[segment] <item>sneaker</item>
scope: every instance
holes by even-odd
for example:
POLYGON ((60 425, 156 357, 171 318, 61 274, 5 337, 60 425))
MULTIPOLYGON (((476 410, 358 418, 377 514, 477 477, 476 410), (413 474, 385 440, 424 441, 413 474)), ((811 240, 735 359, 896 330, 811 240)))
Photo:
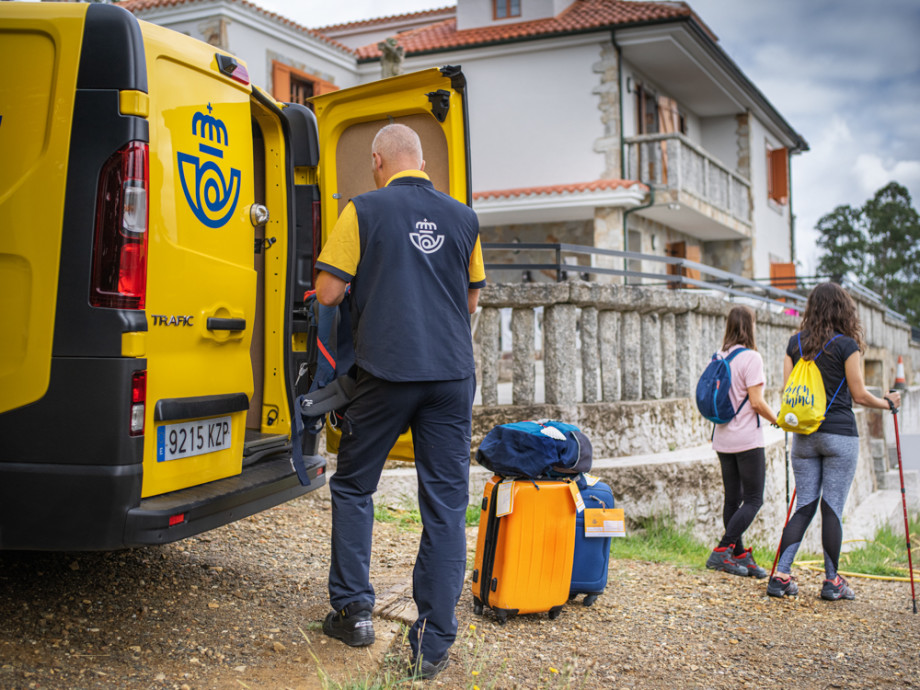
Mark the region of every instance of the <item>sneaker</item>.
POLYGON ((326 617, 323 623, 323 632, 328 636, 340 640, 349 646, 356 647, 368 646, 374 643, 375 637, 370 608, 365 604, 356 603, 348 605, 338 612, 330 612, 326 617))
POLYGON ((753 577, 760 579, 766 578, 768 574, 765 569, 757 565, 753 557, 751 549, 749 548, 742 552, 742 554, 734 556, 734 561, 747 569, 747 575, 753 577))
POLYGON ((410 666, 410 674, 413 679, 431 679, 436 676, 448 666, 450 660, 448 655, 445 655, 440 661, 432 663, 422 657, 420 664, 417 658, 412 660, 410 666))
POLYGON ((774 597, 793 596, 798 595, 798 588, 794 577, 790 576, 788 580, 783 580, 775 576, 769 579, 767 587, 767 594, 774 597))
POLYGON ((821 592, 821 598, 826 600, 833 601, 841 599, 851 600, 855 599, 855 593, 849 586, 847 581, 843 577, 838 574, 833 581, 825 579, 823 585, 821 592))
POLYGON ((712 552, 706 562, 706 568, 727 572, 735 575, 744 576, 748 576, 748 568, 736 562, 733 554, 733 544, 726 547, 716 547, 712 552))

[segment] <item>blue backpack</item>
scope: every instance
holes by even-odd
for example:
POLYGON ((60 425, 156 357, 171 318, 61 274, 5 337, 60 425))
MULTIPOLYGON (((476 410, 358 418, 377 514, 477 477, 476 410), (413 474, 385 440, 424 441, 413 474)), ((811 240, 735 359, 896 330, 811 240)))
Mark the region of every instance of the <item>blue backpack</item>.
POLYGON ((726 357, 722 357, 717 353, 713 355, 711 360, 698 381, 696 392, 696 403, 699 410, 704 417, 715 424, 725 424, 734 418, 748 400, 747 395, 737 409, 733 408, 729 395, 731 387, 731 373, 730 364, 734 357, 743 352, 748 348, 738 348, 726 357))

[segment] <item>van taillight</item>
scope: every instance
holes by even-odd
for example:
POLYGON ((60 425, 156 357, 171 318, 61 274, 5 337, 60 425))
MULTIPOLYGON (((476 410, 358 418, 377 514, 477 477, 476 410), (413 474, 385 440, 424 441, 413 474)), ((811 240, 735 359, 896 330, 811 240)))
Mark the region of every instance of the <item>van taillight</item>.
POLYGON ((147 371, 135 371, 132 376, 130 420, 130 436, 138 436, 144 434, 145 403, 146 397, 146 385, 147 371))
POLYGON ((95 233, 90 301, 93 306, 127 309, 144 309, 146 290, 149 167, 147 143, 135 141, 113 154, 105 163, 100 174, 97 191, 95 233))

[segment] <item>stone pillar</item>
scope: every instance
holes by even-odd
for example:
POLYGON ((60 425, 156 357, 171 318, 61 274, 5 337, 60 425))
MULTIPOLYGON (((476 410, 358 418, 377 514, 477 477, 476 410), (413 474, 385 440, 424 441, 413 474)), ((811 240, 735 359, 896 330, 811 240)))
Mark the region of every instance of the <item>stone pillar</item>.
POLYGON ((621 314, 621 355, 620 359, 621 381, 621 394, 623 400, 640 400, 642 391, 641 338, 640 316, 638 312, 628 311, 621 314))
POLYGON ((662 373, 662 394, 664 398, 683 397, 678 391, 678 383, 677 370, 679 366, 686 366, 678 363, 677 354, 676 331, 676 319, 674 313, 664 313, 661 318, 662 373))
POLYGON ((545 403, 560 405, 576 403, 576 390, 574 374, 577 362, 576 341, 577 306, 570 304, 555 304, 544 308, 544 359, 545 403))
POLYGON ((594 307, 586 307, 581 309, 581 344, 582 366, 582 400, 586 403, 594 403, 599 401, 598 392, 599 365, 598 344, 598 310, 594 307))
POLYGON ((576 341, 577 307, 571 304, 555 304, 544 308, 544 367, 545 403, 550 404, 563 405, 576 403, 576 390, 574 374, 577 362, 576 341))
POLYGON ((534 356, 535 324, 535 318, 533 308, 512 308, 511 327, 513 346, 512 403, 516 405, 524 405, 533 404, 535 400, 535 360, 534 356))
POLYGON ((601 179, 621 179, 623 175, 620 164, 620 140, 621 126, 619 84, 618 53, 612 42, 604 42, 601 46, 600 59, 592 67, 593 72, 599 75, 598 84, 591 92, 599 97, 598 107, 602 126, 603 136, 595 141, 594 148, 595 152, 603 154, 605 168, 601 175, 601 179))
POLYGON ((600 311, 598 318, 598 323, 601 370, 602 398, 605 402, 612 402, 621 400, 620 359, 619 345, 620 333, 620 314, 615 311, 600 311))
POLYGON ((702 369, 698 367, 699 353, 699 326, 700 318, 695 312, 685 312, 675 315, 675 331, 677 367, 676 374, 676 397, 693 397, 698 376, 697 368, 701 374, 702 369))
MULTIPOLYGON (((602 207, 594 209, 594 229, 593 246, 604 249, 623 250, 623 209, 602 207)), ((615 269, 621 270, 623 266, 623 259, 618 257, 598 255, 593 255, 592 260, 593 265, 600 268, 615 269)), ((620 284, 623 280, 621 276, 596 274, 594 278, 598 284, 620 284)))
POLYGON ((662 363, 660 315, 654 312, 641 315, 641 357, 642 379, 642 398, 648 400, 656 400, 662 397, 662 363))
POLYGON ((498 367, 501 354, 500 345, 500 311, 495 308, 483 308, 480 318, 479 329, 481 360, 481 370, 480 374, 481 386, 481 399, 484 406, 498 405, 498 367))

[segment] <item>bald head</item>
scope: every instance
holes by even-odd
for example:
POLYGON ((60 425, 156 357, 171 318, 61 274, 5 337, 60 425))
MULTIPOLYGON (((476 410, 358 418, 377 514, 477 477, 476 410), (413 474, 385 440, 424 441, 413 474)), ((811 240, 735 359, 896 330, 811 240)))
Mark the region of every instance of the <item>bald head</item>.
POLYGON ((373 170, 375 182, 378 188, 383 187, 393 175, 406 170, 423 170, 425 162, 422 157, 422 149, 420 140, 416 132, 407 126, 400 124, 390 124, 379 130, 372 143, 373 170))

